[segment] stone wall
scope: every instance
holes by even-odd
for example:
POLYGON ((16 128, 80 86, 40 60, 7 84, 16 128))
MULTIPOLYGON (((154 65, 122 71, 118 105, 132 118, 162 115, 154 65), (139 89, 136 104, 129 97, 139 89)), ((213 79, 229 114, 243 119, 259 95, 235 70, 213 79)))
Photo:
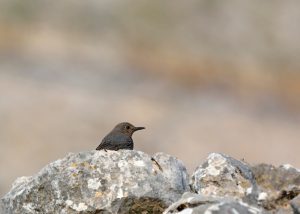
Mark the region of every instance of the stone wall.
POLYGON ((152 156, 139 151, 120 150, 122 151, 92 151, 75 154, 72 153, 61 159, 47 165, 36 175, 18 178, 14 183, 11 190, 1 199, 1 213, 127 213, 217 213, 300 213, 300 171, 288 165, 276 167, 264 164, 253 166, 222 154, 214 153, 210 154, 205 162, 197 167, 190 178, 183 163, 176 158, 166 154, 158 153, 152 156))

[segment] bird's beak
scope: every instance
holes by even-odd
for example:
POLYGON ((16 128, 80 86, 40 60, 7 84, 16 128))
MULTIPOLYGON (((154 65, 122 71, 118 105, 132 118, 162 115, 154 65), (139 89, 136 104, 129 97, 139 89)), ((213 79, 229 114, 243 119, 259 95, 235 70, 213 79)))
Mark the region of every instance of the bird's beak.
POLYGON ((135 127, 133 131, 135 132, 136 131, 141 130, 146 128, 144 127, 135 127))

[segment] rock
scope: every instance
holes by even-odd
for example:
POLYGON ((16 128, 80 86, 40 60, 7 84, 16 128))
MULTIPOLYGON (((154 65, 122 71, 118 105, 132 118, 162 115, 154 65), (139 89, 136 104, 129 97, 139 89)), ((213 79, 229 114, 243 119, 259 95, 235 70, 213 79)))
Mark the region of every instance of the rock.
POLYGON ((234 159, 223 154, 212 153, 203 164, 196 169, 192 176, 191 181, 191 186, 192 190, 196 193, 205 195, 210 196, 226 196, 238 198, 245 198, 250 196, 254 194, 256 189, 256 184, 255 179, 251 170, 250 166, 243 162, 234 159))
POLYGON ((296 214, 300 214, 300 195, 298 195, 298 196, 294 198, 291 202, 291 206, 293 210, 294 213, 296 214))
MULTIPOLYGON (((292 213, 293 207, 290 205, 295 204, 292 206, 297 207, 297 198, 291 204, 291 200, 297 196, 300 192, 300 171, 296 169, 289 165, 284 165, 279 167, 275 167, 271 165, 263 164, 258 164, 260 165, 253 166, 252 170, 255 176, 258 187, 258 191, 259 193, 258 198, 259 202, 265 209, 270 210, 279 210, 286 211, 286 213, 292 213)), ((299 203, 298 206, 299 209, 299 203)))
POLYGON ((168 183, 171 189, 169 190, 177 192, 176 191, 180 194, 181 194, 187 190, 187 189, 190 190, 189 183, 189 177, 187 173, 186 169, 182 162, 177 159, 177 158, 167 155, 163 153, 157 153, 153 155, 152 159, 153 165, 156 169, 156 172, 161 172, 161 175, 165 177, 166 180, 168 180, 168 183), (176 166, 175 170, 174 166, 176 166))
POLYGON ((186 169, 181 161, 174 157, 161 153, 150 156, 142 152, 129 150, 111 151, 106 152, 102 150, 70 154, 63 158, 47 165, 36 175, 29 177, 20 177, 14 183, 11 190, 0 200, 0 213, 10 214, 15 213, 89 213, 120 214, 135 213, 140 214, 155 213, 163 213, 167 214, 176 213, 187 214, 208 213, 283 213, 300 213, 300 171, 288 165, 279 167, 263 164, 251 167, 247 164, 222 154, 214 153, 210 154, 206 161, 195 170, 190 181, 186 169))
POLYGON ((239 200, 235 200, 234 198, 226 197, 208 196, 200 194, 189 193, 185 193, 180 200, 174 203, 168 208, 164 212, 164 214, 179 213, 183 214, 187 214, 220 213, 231 213, 236 214, 234 213, 249 214, 267 213, 260 208, 253 206, 249 205, 239 200))
POLYGON ((183 192, 189 191, 187 172, 182 162, 175 158, 165 154, 159 153, 151 157, 143 152, 126 150, 114 151, 101 151, 82 152, 77 154, 70 154, 64 158, 49 164, 41 170, 38 174, 31 177, 24 177, 17 179, 9 193, 8 193, 1 199, 3 212, 8 214, 13 213, 140 213, 147 211, 146 213, 161 213, 166 207, 180 198, 183 192))

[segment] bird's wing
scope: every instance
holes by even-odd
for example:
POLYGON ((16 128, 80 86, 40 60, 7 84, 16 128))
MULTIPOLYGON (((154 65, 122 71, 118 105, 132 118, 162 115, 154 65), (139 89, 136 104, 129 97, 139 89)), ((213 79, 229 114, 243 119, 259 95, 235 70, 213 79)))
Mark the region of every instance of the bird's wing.
POLYGON ((129 146, 129 145, 133 144, 132 139, 128 136, 120 134, 117 134, 113 135, 108 135, 104 138, 100 144, 96 149, 97 150, 106 149, 113 150, 117 150, 121 147, 123 147, 127 145, 129 146))

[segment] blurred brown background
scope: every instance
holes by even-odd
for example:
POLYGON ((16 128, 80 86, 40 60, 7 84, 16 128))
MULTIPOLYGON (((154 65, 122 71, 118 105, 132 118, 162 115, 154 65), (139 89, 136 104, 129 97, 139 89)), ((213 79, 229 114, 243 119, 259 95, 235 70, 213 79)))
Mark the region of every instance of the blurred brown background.
POLYGON ((146 1, 142 0, 64 1, 0 0, 0 196, 8 191, 15 177, 37 173, 45 164, 65 156, 69 152, 93 150, 117 122, 128 121, 136 125, 146 126, 147 130, 134 134, 135 148, 151 154, 160 151, 176 156, 184 161, 191 172, 211 152, 222 152, 239 159, 243 158, 252 164, 262 162, 278 165, 288 163, 300 168, 300 27, 300 1, 216 1, 212 0, 192 1, 146 1))

